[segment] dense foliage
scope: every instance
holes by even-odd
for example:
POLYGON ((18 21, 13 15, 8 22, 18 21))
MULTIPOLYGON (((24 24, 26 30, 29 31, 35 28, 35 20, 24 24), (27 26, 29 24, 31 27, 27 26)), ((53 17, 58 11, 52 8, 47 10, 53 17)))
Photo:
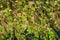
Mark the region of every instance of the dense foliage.
POLYGON ((0 0, 0 40, 60 40, 60 0, 0 0))

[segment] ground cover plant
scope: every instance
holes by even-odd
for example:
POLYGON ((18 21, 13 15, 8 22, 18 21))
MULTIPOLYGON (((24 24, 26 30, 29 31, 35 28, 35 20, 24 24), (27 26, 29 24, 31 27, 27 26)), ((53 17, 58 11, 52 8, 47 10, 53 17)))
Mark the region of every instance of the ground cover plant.
POLYGON ((60 0, 0 0, 0 40, 60 40, 60 0))

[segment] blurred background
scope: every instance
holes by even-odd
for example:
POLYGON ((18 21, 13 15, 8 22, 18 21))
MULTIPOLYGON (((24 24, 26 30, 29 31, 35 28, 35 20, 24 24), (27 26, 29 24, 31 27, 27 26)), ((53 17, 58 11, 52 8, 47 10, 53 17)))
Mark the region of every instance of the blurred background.
POLYGON ((60 40, 60 0, 0 0, 0 40, 60 40))

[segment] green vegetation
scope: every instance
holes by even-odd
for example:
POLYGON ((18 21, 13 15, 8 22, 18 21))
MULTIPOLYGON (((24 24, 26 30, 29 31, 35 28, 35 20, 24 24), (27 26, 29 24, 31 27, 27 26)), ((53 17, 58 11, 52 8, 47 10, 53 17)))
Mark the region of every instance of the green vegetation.
POLYGON ((60 40, 60 0, 0 0, 0 40, 60 40))

